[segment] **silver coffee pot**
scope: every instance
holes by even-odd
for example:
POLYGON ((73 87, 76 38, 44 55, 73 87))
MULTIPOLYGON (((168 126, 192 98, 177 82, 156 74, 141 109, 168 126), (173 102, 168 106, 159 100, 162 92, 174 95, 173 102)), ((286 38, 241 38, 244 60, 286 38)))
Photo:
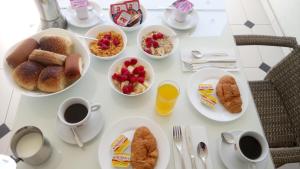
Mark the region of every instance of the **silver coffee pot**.
POLYGON ((59 4, 58 6, 57 0, 35 0, 38 10, 40 14, 41 23, 41 27, 42 29, 53 28, 51 27, 58 28, 64 28, 64 30, 67 26, 67 23, 60 11, 59 4))

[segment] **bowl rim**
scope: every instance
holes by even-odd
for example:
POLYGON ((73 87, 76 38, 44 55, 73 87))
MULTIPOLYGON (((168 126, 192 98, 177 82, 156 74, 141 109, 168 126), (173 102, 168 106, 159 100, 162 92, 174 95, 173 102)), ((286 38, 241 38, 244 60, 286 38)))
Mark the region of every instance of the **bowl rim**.
POLYGON ((114 22, 110 11, 111 7, 109 6, 108 14, 111 22, 116 26, 117 26, 127 32, 131 32, 136 30, 142 27, 144 24, 147 18, 147 10, 140 2, 140 8, 143 14, 143 21, 142 23, 138 25, 134 25, 133 27, 124 27, 119 25, 114 22))
POLYGON ((112 89, 121 95, 126 96, 132 97, 141 95, 148 92, 154 84, 155 78, 154 70, 151 64, 146 60, 140 57, 130 56, 125 56, 127 57, 123 57, 116 60, 112 63, 108 70, 108 75, 107 77, 110 85, 112 89), (122 62, 128 59, 133 59, 131 58, 136 58, 138 61, 142 61, 144 66, 144 62, 147 66, 147 70, 151 72, 150 74, 151 74, 149 86, 146 90, 141 93, 137 94, 130 94, 130 95, 122 93, 122 92, 117 89, 113 83, 112 78, 111 78, 113 71, 114 73, 113 69, 118 63, 119 65, 121 61, 122 62))
MULTIPOLYGON (((128 41, 126 33, 121 29, 118 27, 114 25, 107 24, 103 24, 101 25, 97 25, 91 28, 84 34, 85 36, 90 37, 89 33, 90 34, 93 30, 94 31, 98 30, 98 32, 102 32, 98 29, 103 29, 101 28, 105 27, 118 30, 121 35, 123 39, 124 45, 122 50, 116 54, 111 56, 107 57, 98 56, 92 53, 89 48, 89 44, 91 40, 84 40, 87 48, 88 49, 88 53, 92 56, 100 60, 112 60, 116 58, 122 54, 125 50, 127 45, 127 41, 128 41)), ((95 37, 94 37, 92 38, 97 38, 95 37)))
POLYGON ((49 29, 41 30, 41 31, 27 37, 22 40, 29 38, 37 39, 37 37, 40 37, 44 35, 50 34, 59 35, 64 34, 68 36, 73 39, 75 39, 82 48, 84 50, 82 50, 85 54, 85 56, 81 56, 81 57, 85 57, 86 62, 84 62, 84 67, 81 74, 80 78, 75 81, 71 84, 66 87, 62 90, 56 92, 50 93, 44 92, 37 90, 31 91, 23 88, 17 84, 14 80, 12 76, 13 68, 12 68, 7 64, 6 59, 7 57, 17 46, 19 44, 23 41, 21 40, 19 41, 14 44, 7 50, 6 51, 3 58, 3 65, 4 75, 6 80, 12 87, 18 91, 23 95, 31 97, 35 97, 38 98, 51 96, 63 93, 63 92, 68 90, 78 84, 80 80, 82 80, 86 73, 87 73, 90 66, 90 56, 86 47, 78 37, 72 32, 64 29, 56 28, 47 28, 49 29), (56 33, 59 32, 61 33, 56 33))
POLYGON ((138 32, 137 37, 137 45, 140 51, 145 55, 150 58, 158 60, 163 59, 169 57, 174 54, 177 49, 179 45, 179 38, 176 37, 173 41, 173 48, 170 53, 167 54, 162 56, 158 56, 150 54, 146 52, 142 49, 141 40, 142 32, 146 29, 152 28, 152 29, 156 27, 160 27, 166 30, 167 30, 173 34, 173 36, 177 36, 177 33, 172 29, 166 26, 162 25, 154 24, 156 25, 149 25, 143 28, 138 32))

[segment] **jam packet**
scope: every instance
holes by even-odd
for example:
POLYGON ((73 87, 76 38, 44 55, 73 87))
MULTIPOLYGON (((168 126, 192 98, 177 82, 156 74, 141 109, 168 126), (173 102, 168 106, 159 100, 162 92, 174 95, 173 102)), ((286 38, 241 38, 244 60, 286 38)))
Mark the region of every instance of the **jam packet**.
POLYGON ((193 9, 193 3, 189 2, 191 1, 185 0, 178 0, 176 1, 172 4, 177 10, 178 10, 183 13, 190 13, 193 9))
POLYGON ((123 168, 127 168, 130 164, 130 154, 124 153, 117 153, 113 155, 112 160, 112 166, 114 167, 123 168))

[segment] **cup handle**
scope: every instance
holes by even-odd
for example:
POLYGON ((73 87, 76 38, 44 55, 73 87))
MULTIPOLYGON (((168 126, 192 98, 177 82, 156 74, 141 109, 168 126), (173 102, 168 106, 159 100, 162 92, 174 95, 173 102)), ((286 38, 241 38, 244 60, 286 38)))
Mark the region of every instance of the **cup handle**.
POLYGON ((17 164, 19 161, 23 161, 23 159, 16 157, 12 155, 10 156, 17 164))
POLYGON ((92 106, 91 107, 91 112, 93 112, 99 110, 101 107, 101 105, 97 104, 92 106))

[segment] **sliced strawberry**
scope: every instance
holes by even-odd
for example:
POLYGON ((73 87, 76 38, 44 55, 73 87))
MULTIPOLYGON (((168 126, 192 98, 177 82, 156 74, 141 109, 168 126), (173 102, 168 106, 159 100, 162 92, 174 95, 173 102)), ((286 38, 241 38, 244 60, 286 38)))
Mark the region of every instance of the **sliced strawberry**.
POLYGON ((110 41, 106 39, 102 39, 102 41, 101 39, 102 43, 108 46, 110 45, 110 41))
POLYGON ((131 65, 131 62, 128 60, 127 59, 124 63, 125 66, 127 67, 131 65))
POLYGON ((145 42, 148 43, 152 43, 153 39, 150 37, 149 37, 145 39, 145 42))
POLYGON ((159 32, 159 33, 156 34, 156 37, 159 39, 163 39, 164 38, 164 34, 163 34, 159 32))
POLYGON ((116 46, 117 46, 121 43, 120 42, 118 38, 114 38, 113 40, 113 44, 116 46))
POLYGON ((119 76, 119 74, 115 73, 112 75, 112 79, 117 80, 119 76))
POLYGON ((132 58, 130 61, 131 65, 134 65, 138 62, 136 58, 132 58))
POLYGON ((145 77, 146 73, 144 70, 140 72, 139 73, 139 77, 145 77))
POLYGON ((152 43, 154 48, 158 48, 159 47, 159 43, 157 41, 153 41, 153 43, 152 43))
POLYGON ((151 48, 152 47, 152 43, 154 42, 146 42, 146 46, 147 48, 151 48))
POLYGON ((138 78, 133 76, 133 77, 130 78, 130 82, 132 83, 136 83, 138 80, 138 78))
POLYGON ((124 67, 121 69, 121 74, 124 75, 129 75, 130 73, 128 69, 124 67))
POLYGON ((128 78, 128 76, 126 75, 121 75, 120 78, 121 76, 120 80, 121 78, 121 82, 123 82, 127 80, 128 78))
POLYGON ((158 39, 157 34, 155 32, 152 36, 153 39, 156 40, 158 39))
POLYGON ((122 92, 125 94, 130 94, 131 93, 130 90, 127 86, 125 86, 122 88, 122 92))

